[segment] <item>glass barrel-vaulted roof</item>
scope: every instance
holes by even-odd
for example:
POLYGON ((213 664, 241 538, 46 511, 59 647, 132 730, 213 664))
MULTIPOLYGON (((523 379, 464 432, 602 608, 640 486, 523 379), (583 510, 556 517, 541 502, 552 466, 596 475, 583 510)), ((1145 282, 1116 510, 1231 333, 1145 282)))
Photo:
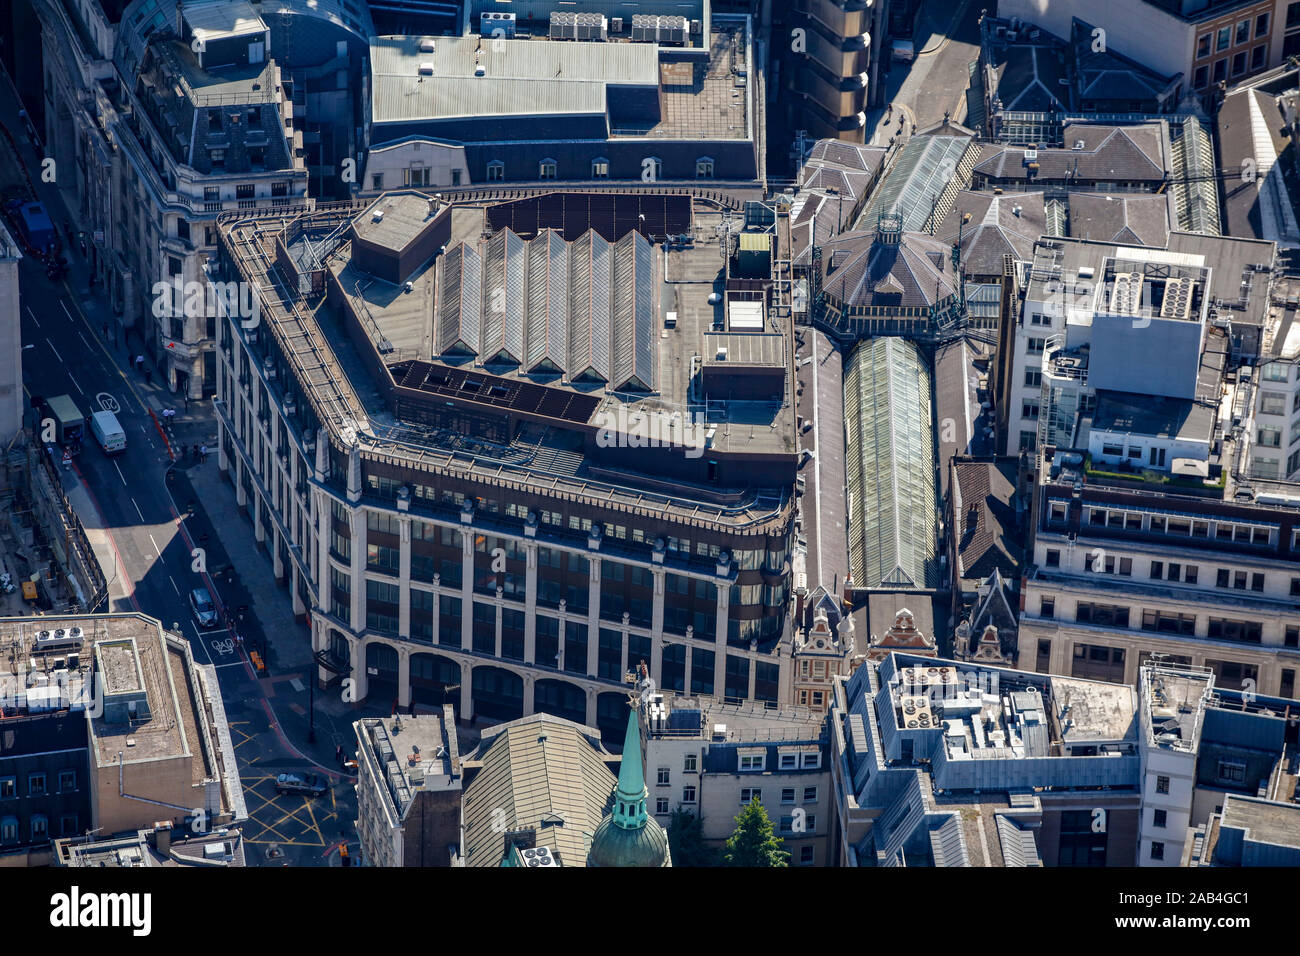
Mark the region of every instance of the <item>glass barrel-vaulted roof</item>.
POLYGON ((862 342, 846 363, 844 382, 847 475, 849 496, 849 550, 854 586, 870 588, 887 587, 927 589, 938 586, 937 518, 931 377, 926 360, 915 344, 901 338, 883 337, 862 342))
POLYGON ((967 136, 943 135, 916 136, 904 147, 894 168, 890 170, 873 194, 860 220, 861 228, 870 228, 882 212, 895 212, 903 216, 903 231, 920 232, 933 210, 935 202, 955 175, 971 139, 967 136))

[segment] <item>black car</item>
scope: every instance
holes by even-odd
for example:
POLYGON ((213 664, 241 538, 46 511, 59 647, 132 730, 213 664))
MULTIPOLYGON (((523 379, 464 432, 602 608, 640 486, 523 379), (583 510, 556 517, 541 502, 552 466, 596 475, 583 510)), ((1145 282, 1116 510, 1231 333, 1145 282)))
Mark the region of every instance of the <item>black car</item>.
POLYGON ((281 773, 276 780, 276 789, 279 794, 299 794, 316 797, 324 795, 329 789, 328 784, 317 774, 306 773, 302 774, 288 773, 281 773))
POLYGON ((207 589, 202 587, 193 590, 190 594, 189 599, 194 616, 196 621, 201 628, 210 629, 219 626, 220 618, 211 596, 207 589))

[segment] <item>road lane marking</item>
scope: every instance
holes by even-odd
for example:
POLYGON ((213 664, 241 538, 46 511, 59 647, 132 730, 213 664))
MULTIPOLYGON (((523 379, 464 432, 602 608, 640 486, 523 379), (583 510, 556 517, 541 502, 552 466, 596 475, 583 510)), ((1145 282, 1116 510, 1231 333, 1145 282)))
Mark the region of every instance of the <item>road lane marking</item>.
POLYGON ((177 594, 180 598, 181 593, 179 588, 176 583, 174 579, 169 574, 169 580, 177 594))
POLYGON ((158 545, 151 532, 148 536, 157 554, 157 559, 161 562, 165 564, 165 560, 162 555, 162 550, 158 545))
POLYGON ((140 518, 141 522, 145 521, 144 520, 143 515, 138 504, 132 496, 131 500, 140 518))
POLYGON ((39 329, 40 324, 30 306, 28 306, 27 309, 32 320, 37 326, 39 329))
POLYGON ((62 357, 54 346, 51 340, 47 337, 46 341, 49 346, 54 353, 57 359, 61 362, 63 361, 62 357))
POLYGON ((116 460, 113 463, 116 470, 118 474, 124 485, 129 487, 129 486, 116 460))
POLYGON ((90 343, 86 339, 84 335, 78 330, 78 335, 86 346, 88 350, 91 348, 90 343))
POLYGON ((67 373, 69 378, 74 386, 81 395, 85 396, 86 394, 70 371, 70 369, 67 373))

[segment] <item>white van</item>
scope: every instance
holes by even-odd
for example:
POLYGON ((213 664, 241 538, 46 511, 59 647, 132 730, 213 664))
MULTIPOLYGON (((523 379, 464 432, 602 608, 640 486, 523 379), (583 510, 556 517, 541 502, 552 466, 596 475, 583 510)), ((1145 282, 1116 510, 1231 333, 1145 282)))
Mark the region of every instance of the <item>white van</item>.
POLYGON ((126 438, 124 430, 113 412, 107 411, 97 411, 92 414, 91 423, 91 430, 105 453, 110 455, 124 451, 126 446, 126 438))

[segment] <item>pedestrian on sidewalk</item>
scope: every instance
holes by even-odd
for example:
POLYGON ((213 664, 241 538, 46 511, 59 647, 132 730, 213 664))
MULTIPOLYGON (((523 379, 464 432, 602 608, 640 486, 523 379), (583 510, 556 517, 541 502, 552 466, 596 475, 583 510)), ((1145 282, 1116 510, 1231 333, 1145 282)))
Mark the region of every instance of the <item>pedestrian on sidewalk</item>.
POLYGON ((145 358, 143 354, 137 354, 134 363, 138 372, 142 371, 144 366, 145 358))
POLYGON ((189 401, 187 391, 182 396, 183 398, 185 413, 188 414, 188 407, 189 401))
POLYGON ((200 448, 200 463, 206 463, 206 458, 208 451, 206 444, 202 444, 200 448))

